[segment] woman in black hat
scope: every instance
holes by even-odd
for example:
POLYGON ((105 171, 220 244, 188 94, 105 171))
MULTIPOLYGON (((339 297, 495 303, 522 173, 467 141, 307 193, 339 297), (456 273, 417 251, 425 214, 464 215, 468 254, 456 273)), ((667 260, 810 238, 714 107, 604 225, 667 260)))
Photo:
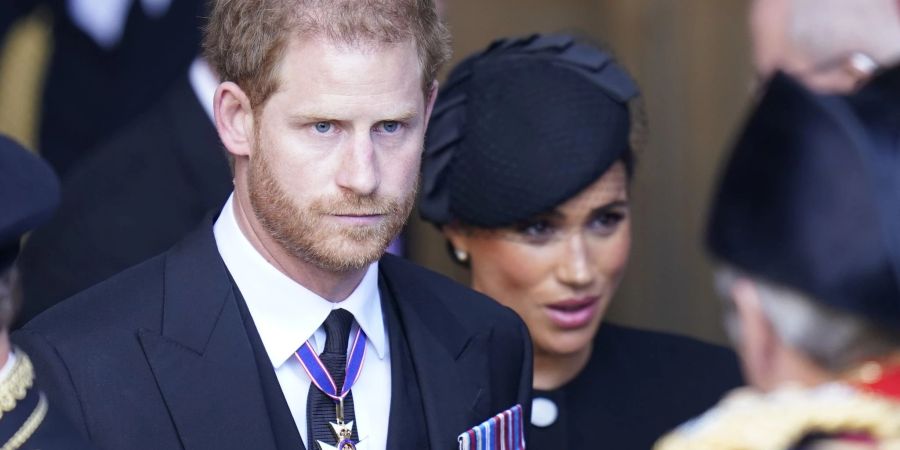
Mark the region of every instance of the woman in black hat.
POLYGON ((686 338, 600 323, 626 267, 630 249, 630 184, 634 163, 638 90, 628 75, 604 52, 562 34, 499 41, 455 67, 437 101, 426 140, 420 213, 444 232, 455 260, 471 267, 473 287, 516 311, 528 326, 534 345, 534 397, 529 449, 596 448, 647 449, 662 432, 713 403, 721 393, 740 382, 735 357, 726 350, 686 338))

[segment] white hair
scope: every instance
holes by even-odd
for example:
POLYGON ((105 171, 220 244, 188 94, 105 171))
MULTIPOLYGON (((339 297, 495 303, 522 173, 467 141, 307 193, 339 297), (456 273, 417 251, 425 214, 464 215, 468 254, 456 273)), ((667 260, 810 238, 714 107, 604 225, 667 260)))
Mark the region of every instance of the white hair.
POLYGON ((900 333, 887 330, 859 317, 824 305, 795 290, 779 286, 743 273, 731 267, 722 267, 716 273, 717 289, 726 301, 726 315, 725 325, 731 339, 736 342, 740 339, 740 332, 730 297, 731 288, 736 280, 740 278, 751 281, 756 287, 762 309, 774 331, 785 344, 803 353, 823 368, 832 372, 842 372, 866 360, 886 355, 900 349, 900 333))
POLYGON ((900 8, 897 0, 791 0, 790 36, 797 49, 805 54, 816 64, 823 64, 846 57, 855 52, 862 53, 873 59, 875 63, 883 67, 890 66, 900 61, 900 8))

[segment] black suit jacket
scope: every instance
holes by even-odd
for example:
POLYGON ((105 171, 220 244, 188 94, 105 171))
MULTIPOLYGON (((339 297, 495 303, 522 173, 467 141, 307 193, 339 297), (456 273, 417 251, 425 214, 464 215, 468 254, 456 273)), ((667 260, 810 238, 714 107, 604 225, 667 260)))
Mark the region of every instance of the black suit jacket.
MULTIPOLYGON (((47 311, 15 334, 13 339, 30 353, 49 395, 98 448, 140 450, 183 449, 275 449, 275 443, 253 354, 226 269, 218 253, 209 222, 171 250, 106 281, 47 311)), ((430 449, 456 449, 456 435, 519 402, 528 412, 532 369, 529 337, 522 321, 511 311, 481 295, 397 257, 386 255, 380 263, 381 276, 393 295, 408 338, 414 371, 406 375, 415 378, 420 388, 430 449)))
POLYGON ((211 120, 203 109, 185 75, 152 110, 113 139, 64 180, 62 204, 53 220, 33 233, 19 259, 26 300, 19 318, 20 325, 55 304, 119 272, 166 250, 198 225, 211 209, 219 208, 232 189, 231 174, 225 153, 211 120))

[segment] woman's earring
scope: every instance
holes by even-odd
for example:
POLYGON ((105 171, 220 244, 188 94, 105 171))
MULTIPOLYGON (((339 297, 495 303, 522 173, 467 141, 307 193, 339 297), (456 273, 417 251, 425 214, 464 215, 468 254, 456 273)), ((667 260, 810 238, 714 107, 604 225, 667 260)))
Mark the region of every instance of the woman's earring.
POLYGON ((468 261, 469 256, 467 252, 459 249, 454 249, 454 254, 457 260, 460 262, 464 263, 468 261))

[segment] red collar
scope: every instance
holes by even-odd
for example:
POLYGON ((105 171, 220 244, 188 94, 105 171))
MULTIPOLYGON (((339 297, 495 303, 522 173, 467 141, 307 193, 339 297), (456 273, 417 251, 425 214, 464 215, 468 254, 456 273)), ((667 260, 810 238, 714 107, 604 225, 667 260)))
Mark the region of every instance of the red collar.
POLYGON ((865 363, 857 369, 853 371, 848 383, 865 392, 900 401, 900 361, 893 357, 889 362, 870 361, 865 363))

